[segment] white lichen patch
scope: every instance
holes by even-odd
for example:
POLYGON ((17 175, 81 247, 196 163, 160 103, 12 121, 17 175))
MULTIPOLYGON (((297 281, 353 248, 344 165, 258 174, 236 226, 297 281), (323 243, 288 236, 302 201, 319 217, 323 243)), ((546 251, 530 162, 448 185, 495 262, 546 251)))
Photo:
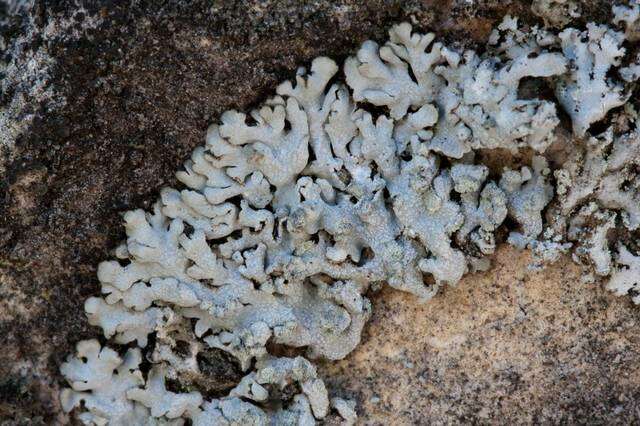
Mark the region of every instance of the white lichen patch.
POLYGON ((556 87, 556 95, 560 103, 572 118, 574 134, 579 137, 584 136, 591 125, 604 118, 611 109, 623 105, 630 96, 630 92, 625 90, 623 82, 613 80, 609 75, 610 71, 621 64, 621 60, 625 54, 625 48, 621 47, 626 37, 623 33, 615 31, 606 26, 589 23, 585 32, 572 28, 565 29, 559 34, 562 50, 564 54, 570 62, 570 72, 565 75, 559 77, 556 87))
POLYGON ((595 273, 602 276, 610 275, 614 266, 612 254, 609 247, 609 241, 613 230, 623 234, 632 235, 640 226, 640 178, 638 172, 640 161, 640 137, 634 132, 615 137, 611 129, 598 137, 590 137, 582 147, 577 148, 573 155, 566 163, 563 168, 555 172, 558 196, 558 210, 555 221, 567 227, 567 238, 575 244, 574 258, 579 262, 593 265, 595 273))
POLYGON ((84 341, 61 368, 71 387, 61 395, 65 411, 82 406, 81 420, 88 424, 179 424, 186 418, 196 425, 277 424, 312 424, 332 414, 352 425, 357 420, 353 402, 332 398, 309 358, 344 359, 357 345, 372 308, 366 290, 384 283, 429 301, 443 284, 455 285, 468 271, 486 270, 499 239, 533 250, 542 263, 557 260, 574 243, 576 261, 586 256, 600 275, 613 274, 609 287, 619 294, 636 291, 638 258, 622 245, 615 256, 608 252, 608 231, 622 227, 631 235, 640 227, 639 167, 640 145, 635 132, 591 136, 590 127, 628 99, 633 79, 611 77, 623 61, 625 34, 603 25, 590 24, 586 31, 570 28, 556 34, 537 28, 520 27, 517 20, 508 16, 492 34, 485 53, 460 52, 434 41, 434 34, 416 34, 408 23, 391 28, 389 41, 382 46, 368 40, 344 66, 346 84, 341 82, 338 66, 329 58, 315 58, 309 71, 300 68, 295 82, 284 82, 264 105, 247 114, 227 110, 209 129, 204 147, 197 148, 178 175, 182 189, 164 188, 152 212, 132 211, 124 215, 127 239, 116 251, 117 259, 100 264, 98 273, 103 295, 86 300, 85 308, 90 324, 99 326, 110 341, 131 347, 123 355, 94 341, 84 341), (203 376, 198 354, 222 350, 235 358, 246 375, 224 398, 208 398, 206 388, 190 386, 203 376), (572 120, 575 154, 555 175, 543 154, 556 139, 560 106, 572 120), (517 169, 492 170, 475 152, 500 149, 532 159, 517 169), (521 82, 538 79, 553 87, 558 99, 520 98, 521 82), (306 357, 276 357, 269 351, 273 344, 305 349, 306 357), (556 228, 545 227, 546 210, 554 198, 554 176, 557 182, 556 228), (168 381, 190 385, 176 390, 168 381), (141 365, 142 353, 151 366, 141 365))
POLYGON ((625 26, 624 27, 626 38, 631 41, 637 41, 640 37, 640 1, 636 0, 631 0, 626 4, 619 4, 612 7, 612 11, 614 15, 613 24, 625 26))

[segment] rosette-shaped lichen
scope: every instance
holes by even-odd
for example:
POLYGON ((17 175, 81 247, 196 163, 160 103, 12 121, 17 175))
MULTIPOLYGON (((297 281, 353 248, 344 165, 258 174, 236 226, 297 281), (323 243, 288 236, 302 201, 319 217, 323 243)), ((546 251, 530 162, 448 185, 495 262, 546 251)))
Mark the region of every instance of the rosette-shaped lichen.
MULTIPOLYGON (((572 118, 577 137, 627 96, 603 74, 619 61, 621 36, 603 27, 589 26, 587 46, 578 30, 566 30, 558 37, 540 29, 520 27, 508 16, 492 35, 486 53, 459 52, 434 42, 434 34, 415 34, 407 23, 393 27, 386 45, 367 42, 344 65, 346 84, 340 82, 337 65, 329 58, 314 59, 309 72, 300 68, 295 81, 278 85, 277 95, 249 114, 228 110, 207 132, 205 146, 197 148, 177 176, 183 189, 164 188, 152 212, 132 211, 124 215, 127 239, 116 251, 117 260, 101 263, 98 273, 103 295, 86 300, 85 308, 90 323, 99 326, 112 342, 139 346, 122 355, 93 341, 82 342, 61 369, 71 386, 62 396, 66 411, 85 403, 80 419, 89 424, 166 424, 188 419, 195 425, 270 424, 313 424, 334 409, 348 424, 356 421, 352 402, 330 397, 314 366, 306 357, 278 358, 269 352, 273 344, 305 349, 308 358, 343 359, 355 348, 372 308, 365 294, 372 284, 384 283, 428 301, 444 283, 455 285, 466 272, 486 268, 500 236, 498 230, 508 217, 514 226, 508 238, 512 244, 548 252, 566 247, 561 240, 538 241, 544 229, 544 210, 553 197, 552 174, 545 157, 523 155, 519 170, 497 170, 481 163, 473 151, 495 149, 544 151, 554 140, 559 118, 552 100, 519 97, 521 80, 536 78, 558 83, 556 93, 572 118), (225 398, 206 398, 208 381, 198 361, 199 354, 222 350, 235 358, 246 375, 225 398), (606 96, 597 114, 584 86, 606 96), (272 391, 292 386, 297 393, 286 401, 277 400, 272 391), (140 366, 143 351, 151 366, 140 366)), ((596 143, 556 174, 560 187, 560 207, 563 217, 576 213, 568 234, 587 238, 576 230, 589 200, 634 230, 639 226, 636 136, 630 136, 596 143)), ((619 293, 639 285, 627 276, 638 265, 622 250, 613 285, 619 293)), ((608 251, 601 232, 589 236, 595 250, 608 251)), ((614 227, 609 216, 600 219, 614 227)))

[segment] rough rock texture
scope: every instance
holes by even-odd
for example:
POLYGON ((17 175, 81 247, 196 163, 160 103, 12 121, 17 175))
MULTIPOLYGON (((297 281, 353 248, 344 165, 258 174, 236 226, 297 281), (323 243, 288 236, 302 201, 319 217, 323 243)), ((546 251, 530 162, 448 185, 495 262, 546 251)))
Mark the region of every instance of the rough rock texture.
MULTIPOLYGON (((0 417, 14 422, 63 422, 57 396, 58 365, 77 340, 97 335, 83 319, 82 301, 98 291, 95 267, 122 238, 119 213, 138 207, 148 208, 162 186, 173 183, 173 173, 193 149, 202 142, 206 126, 223 111, 232 108, 243 110, 272 93, 277 83, 291 77, 298 66, 321 54, 339 59, 352 52, 365 39, 383 40, 391 23, 412 19, 418 28, 433 30, 445 40, 473 47, 484 40, 507 12, 529 22, 537 22, 527 2, 486 1, 408 2, 381 1, 359 2, 220 2, 184 5, 178 1, 127 6, 87 4, 81 14, 73 2, 38 2, 25 12, 14 4, 0 4, 3 57, 2 112, 11 125, 2 128, 0 200, 0 344, 0 417)), ((212 353, 205 363, 224 391, 234 386, 242 375, 222 354, 212 353)), ((593 20, 601 23, 610 17, 609 1, 583 3, 578 24, 593 20)), ((554 411, 563 410, 569 416, 579 416, 578 408, 561 404, 552 398, 540 402, 554 411)), ((476 412, 471 398, 461 397, 457 410, 471 417, 476 412)), ((610 401, 619 396, 615 385, 598 393, 601 400, 610 401)), ((619 367, 608 379, 622 381, 627 367, 619 367)), ((609 368, 610 362, 598 359, 589 368, 609 368)), ((526 406, 512 414, 524 418, 534 407, 526 406)), ((593 338, 604 344, 602 331, 593 325, 593 338)), ((598 414, 606 417, 612 413, 605 404, 598 414)), ((586 297, 578 306, 589 306, 594 302, 586 297)), ((491 382, 491 371, 484 370, 484 381, 491 382)), ((559 351, 569 357, 570 348, 562 347, 559 351)))
POLYGON ((418 305, 403 293, 384 290, 373 298, 373 316, 363 335, 363 342, 347 359, 322 366, 320 372, 330 389, 342 389, 340 396, 355 399, 360 409, 359 420, 367 424, 387 424, 389 418, 394 418, 394 424, 448 424, 477 422, 483 424, 628 424, 638 421, 640 386, 640 335, 637 331, 640 314, 629 299, 617 298, 601 286, 593 284, 578 284, 582 271, 566 257, 546 270, 533 272, 526 269, 531 256, 503 244, 497 251, 492 271, 465 277, 456 288, 448 287, 444 293, 423 305, 418 305))

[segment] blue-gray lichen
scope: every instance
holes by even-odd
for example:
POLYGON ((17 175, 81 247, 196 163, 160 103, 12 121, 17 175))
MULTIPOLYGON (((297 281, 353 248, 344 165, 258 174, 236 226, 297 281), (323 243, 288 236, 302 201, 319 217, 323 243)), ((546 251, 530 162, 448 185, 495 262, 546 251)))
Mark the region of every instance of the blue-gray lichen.
POLYGON ((305 358, 276 358, 267 351, 270 343, 306 349, 308 358, 341 359, 355 348, 372 309, 365 293, 373 283, 384 283, 428 301, 444 283, 455 285, 466 272, 486 268, 496 245, 496 232, 508 216, 516 226, 507 238, 514 246, 531 248, 544 260, 553 260, 568 247, 563 235, 588 252, 599 274, 613 274, 610 287, 621 294, 637 287, 638 258, 621 245, 617 258, 607 254, 606 232, 616 214, 631 232, 640 222, 637 169, 639 144, 635 135, 590 137, 589 127, 627 100, 634 72, 614 81, 609 72, 621 64, 625 34, 591 23, 586 32, 568 28, 558 35, 538 28, 521 28, 515 18, 507 17, 491 36, 485 53, 460 52, 434 42, 434 34, 415 34, 408 23, 391 28, 389 41, 381 47, 369 40, 344 65, 346 85, 335 78, 339 68, 330 58, 315 58, 309 72, 300 68, 295 83, 285 82, 277 88, 277 95, 249 114, 229 110, 208 131, 205 146, 196 149, 177 176, 184 188, 165 188, 151 213, 138 210, 124 214, 127 241, 116 250, 117 260, 101 263, 98 273, 104 297, 92 297, 84 304, 90 323, 101 327, 106 337, 119 344, 137 344, 122 356, 94 340, 79 342, 76 357, 71 356, 61 368, 71 387, 61 395, 65 411, 85 403, 80 419, 89 424, 178 424, 187 417, 194 425, 259 424, 312 424, 333 410, 348 423, 356 422, 353 403, 330 397, 313 364, 305 358), (543 211, 554 197, 553 174, 545 157, 534 155, 529 165, 492 175, 473 152, 500 148, 515 152, 525 149, 541 154, 555 141, 560 118, 553 100, 518 97, 522 79, 541 78, 554 85, 558 101, 571 117, 577 146, 575 157, 554 174, 558 182, 557 215, 571 225, 545 231, 543 211), (208 400, 198 391, 177 393, 167 389, 165 380, 201 375, 196 355, 209 347, 225 351, 237 359, 246 375, 227 397, 208 400), (290 402, 274 401, 270 391, 292 385, 298 392, 290 402), (152 366, 146 377, 141 371, 142 347, 152 366), (589 228, 585 218, 593 216, 606 228, 589 228), (150 335, 154 335, 154 347, 146 349, 150 335))

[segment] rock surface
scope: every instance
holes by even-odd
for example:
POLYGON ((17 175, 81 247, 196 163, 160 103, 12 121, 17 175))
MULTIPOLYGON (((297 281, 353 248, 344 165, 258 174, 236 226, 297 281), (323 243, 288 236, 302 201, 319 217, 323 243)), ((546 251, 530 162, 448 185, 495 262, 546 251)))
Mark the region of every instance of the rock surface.
POLYGON ((341 389, 344 397, 355 398, 360 409, 360 420, 367 424, 384 424, 392 417, 397 424, 452 423, 525 424, 628 424, 638 420, 638 397, 640 393, 640 335, 637 330, 640 313, 631 302, 617 298, 599 285, 580 283, 581 270, 567 258, 542 271, 529 271, 530 255, 504 245, 498 249, 491 272, 466 276, 455 289, 450 287, 427 304, 421 305, 402 293, 384 290, 373 298, 373 316, 363 335, 363 342, 347 359, 322 366, 320 370, 330 389, 341 389))
MULTIPOLYGON (((57 394, 61 380, 57 368, 76 341, 100 334, 85 321, 82 306, 86 297, 98 293, 96 266, 122 238, 121 212, 149 206, 163 186, 175 184, 173 173, 203 139, 206 127, 228 108, 245 110, 271 93, 279 82, 292 77, 297 67, 322 54, 340 60, 366 39, 383 40, 390 25, 408 19, 420 30, 434 30, 443 40, 473 47, 484 42, 492 28, 508 13, 538 24, 526 1, 466 0, 303 2, 297 1, 183 1, 117 3, 48 1, 0 3, 0 79, 0 331, 0 420, 12 424, 64 423, 73 421, 61 415, 57 394)), ((637 359, 637 315, 629 302, 580 285, 574 267, 564 263, 552 270, 527 276, 524 259, 515 252, 503 249, 498 256, 498 268, 486 275, 474 275, 423 307, 403 295, 387 291, 378 295, 370 331, 355 354, 325 373, 336 389, 357 397, 364 420, 377 423, 392 415, 411 423, 423 419, 462 421, 478 418, 488 422, 551 420, 553 415, 572 421, 593 419, 624 422, 637 415, 634 401, 640 390, 637 359), (398 395, 370 395, 370 389, 405 383, 413 387, 398 395), (397 331, 397 315, 416 319, 413 329, 397 331), (393 352, 371 350, 383 342, 393 352), (404 345, 411 339, 424 345, 404 345), (570 385, 572 376, 581 385, 570 385)), ((602 22, 609 18, 609 1, 584 1, 576 25, 591 20, 602 22)), ((222 356, 209 360, 212 374, 218 377, 222 387, 240 378, 235 366, 222 356)))

